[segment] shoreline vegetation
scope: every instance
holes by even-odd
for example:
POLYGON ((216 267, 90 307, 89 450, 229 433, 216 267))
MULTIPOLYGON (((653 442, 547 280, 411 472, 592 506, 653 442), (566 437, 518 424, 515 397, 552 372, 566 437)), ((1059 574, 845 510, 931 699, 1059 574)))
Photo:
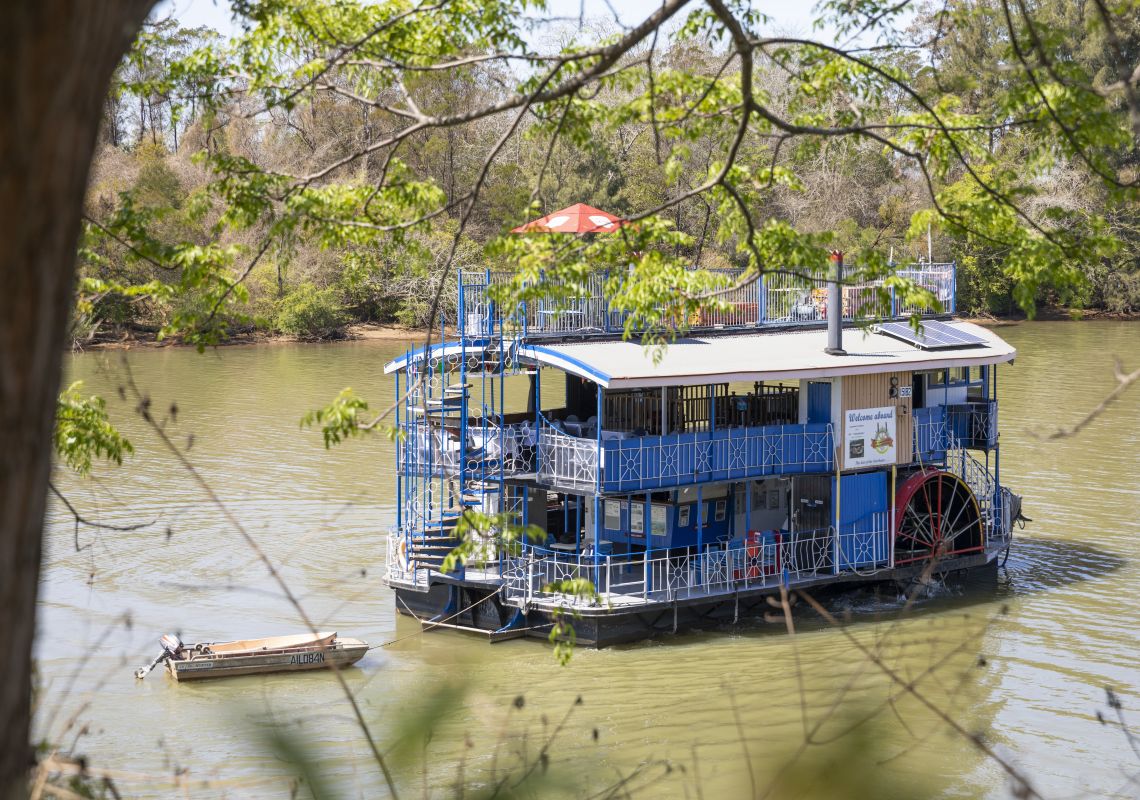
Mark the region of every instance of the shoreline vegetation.
MULTIPOLYGON (((297 337, 259 329, 238 332, 216 343, 219 347, 373 341, 409 341, 423 338, 428 329, 423 326, 406 326, 395 323, 362 322, 349 324, 332 336, 297 337)), ((1140 312, 1114 312, 1101 309, 1071 309, 1060 307, 1039 308, 1033 320, 1023 315, 979 316, 961 316, 964 320, 986 327, 1005 327, 1028 321, 1140 321, 1140 312)), ((159 339, 156 331, 123 329, 110 331, 89 342, 75 342, 71 348, 73 352, 120 350, 135 348, 194 347, 192 343, 175 338, 159 339)), ((448 338, 458 334, 454 328, 446 328, 448 338)), ((438 339, 438 328, 433 338, 438 339)))
MULTIPOLYGON (((758 52, 749 80, 766 102, 766 119, 735 121, 741 69, 721 60, 699 26, 661 46, 659 75, 630 50, 616 72, 510 121, 494 109, 514 98, 514 70, 498 60, 450 58, 502 46, 501 40, 467 42, 431 69, 411 68, 402 88, 389 67, 332 61, 304 81, 266 53, 297 51, 301 64, 326 47, 343 48, 289 17, 270 15, 256 36, 227 37, 208 28, 185 28, 173 17, 151 19, 111 79, 86 190, 72 335, 78 349, 151 341, 162 331, 197 344, 354 339, 353 326, 375 322, 414 332, 440 318, 454 320, 457 275, 493 264, 518 276, 513 293, 539 268, 555 282, 617 265, 637 276, 606 289, 632 311, 686 313, 717 283, 713 273, 759 271, 763 262, 795 264, 807 274, 827 268, 827 252, 841 250, 847 266, 874 280, 890 265, 954 258, 958 266, 956 306, 966 317, 1019 314, 1018 309, 1079 307, 1131 315, 1140 310, 1140 209, 1128 193, 1138 184, 1135 157, 1121 149, 1130 119, 1124 99, 1058 85, 1057 132, 1041 116, 1039 76, 1020 86, 1006 70, 1012 56, 992 33, 1002 7, 984 4, 976 11, 916 10, 905 36, 929 43, 932 72, 913 47, 875 56, 886 70, 813 47, 758 52), (636 222, 618 238, 590 235, 570 246, 506 233, 575 202, 636 222), (899 104, 895 73, 913 75, 912 100, 899 104), (788 133, 808 118, 824 125, 819 136, 788 133), (485 110, 461 125, 443 112, 459 108, 485 110), (681 285, 671 275, 683 266, 700 268, 681 285), (874 128, 838 135, 870 120, 874 128), (1062 121, 1079 120, 1079 138, 1062 121), (407 126, 409 115, 435 121, 407 126), (391 112, 406 100, 416 111, 391 112), (978 63, 1007 65, 979 72, 978 63), (294 92, 277 85, 297 79, 294 92)), ((1102 81, 1134 72, 1096 31, 1099 22, 1075 17, 1068 6, 1047 3, 1041 10, 1067 66, 1102 81)), ((325 10, 328 31, 368 24, 378 6, 337 3, 325 10)), ((414 26, 442 24, 450 12, 415 20, 414 26)), ((548 56, 514 54, 535 68, 548 56)), ((1130 19, 1119 35, 1140 36, 1130 19)))

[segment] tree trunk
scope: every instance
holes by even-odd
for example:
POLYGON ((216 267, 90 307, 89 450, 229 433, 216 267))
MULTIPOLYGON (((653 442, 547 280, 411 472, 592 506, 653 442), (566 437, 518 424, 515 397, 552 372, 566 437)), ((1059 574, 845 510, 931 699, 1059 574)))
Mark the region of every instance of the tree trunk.
POLYGON ((74 282, 76 245, 88 173, 110 76, 145 17, 152 0, 19 0, 3 3, 4 40, 0 50, 0 204, 0 639, 5 649, 0 669, 0 799, 26 795, 28 770, 33 758, 30 742, 31 664, 46 493, 52 456, 51 435, 74 282))

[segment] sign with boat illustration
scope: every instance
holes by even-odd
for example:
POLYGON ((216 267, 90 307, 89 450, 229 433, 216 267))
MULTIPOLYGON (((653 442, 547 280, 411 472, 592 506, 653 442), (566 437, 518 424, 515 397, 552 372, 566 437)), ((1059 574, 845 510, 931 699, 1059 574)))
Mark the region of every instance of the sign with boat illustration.
POLYGON ((896 463, 896 410, 894 406, 876 408, 847 410, 844 429, 845 454, 845 467, 849 469, 886 464, 896 463))

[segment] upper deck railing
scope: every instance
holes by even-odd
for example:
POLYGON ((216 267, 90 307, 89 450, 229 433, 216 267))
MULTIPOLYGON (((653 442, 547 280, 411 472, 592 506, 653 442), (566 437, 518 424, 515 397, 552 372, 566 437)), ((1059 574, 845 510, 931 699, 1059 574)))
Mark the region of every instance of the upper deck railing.
MULTIPOLYGON (((459 325, 463 336, 478 338, 502 333, 525 338, 618 334, 623 332, 630 313, 613 309, 605 291, 606 274, 591 275, 570 290, 564 284, 550 280, 550 297, 528 300, 506 308, 496 305, 488 288, 509 284, 511 273, 488 271, 461 271, 459 285, 459 325)), ((704 309, 682 322, 690 330, 748 329, 817 323, 827 319, 826 280, 788 272, 773 273, 719 296, 728 307, 704 309)), ((924 309, 906 302, 891 289, 882 297, 883 280, 850 282, 843 285, 843 320, 850 321, 868 317, 906 317, 912 314, 954 313, 956 269, 955 263, 925 263, 898 268, 894 274, 911 280, 930 291, 940 304, 941 310, 924 309)), ((728 286, 740 272, 720 271, 728 286)))
POLYGON ((833 470, 833 433, 829 424, 824 423, 737 427, 708 432, 704 431, 653 436, 636 436, 603 430, 601 440, 571 436, 543 419, 538 428, 537 480, 541 485, 572 492, 595 488, 608 492, 644 491, 720 481, 788 474, 828 473, 833 470))

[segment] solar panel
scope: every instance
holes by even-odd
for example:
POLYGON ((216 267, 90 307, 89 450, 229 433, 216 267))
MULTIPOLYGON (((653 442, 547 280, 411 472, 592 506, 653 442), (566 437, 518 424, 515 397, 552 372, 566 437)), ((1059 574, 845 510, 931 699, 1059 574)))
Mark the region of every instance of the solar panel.
POLYGON ((878 326, 877 332, 904 342, 922 350, 937 350, 984 346, 985 340, 947 323, 938 321, 927 321, 922 324, 920 331, 916 332, 908 323, 900 322, 885 323, 878 326))

